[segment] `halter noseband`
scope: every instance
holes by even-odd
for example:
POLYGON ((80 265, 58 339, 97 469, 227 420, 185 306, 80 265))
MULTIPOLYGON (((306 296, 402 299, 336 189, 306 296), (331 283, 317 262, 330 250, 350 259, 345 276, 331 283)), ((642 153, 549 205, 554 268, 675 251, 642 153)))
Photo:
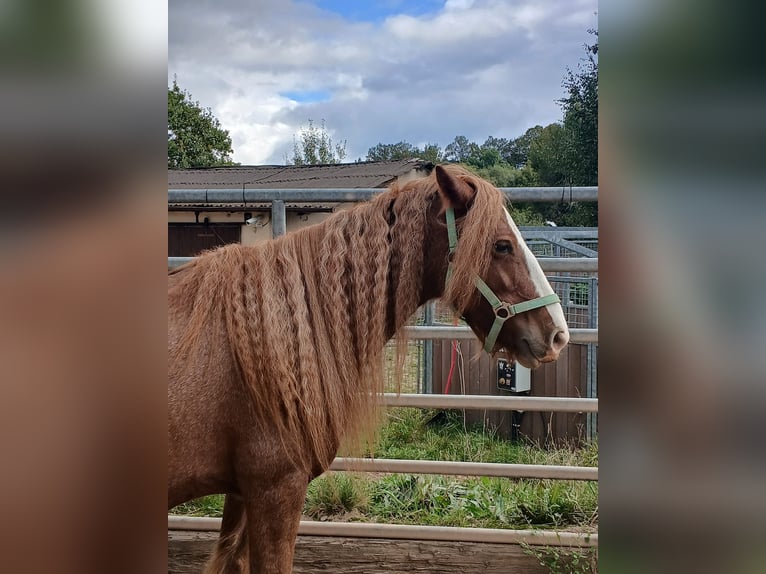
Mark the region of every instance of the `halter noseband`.
MULTIPOLYGON (((520 313, 560 302, 559 297, 555 293, 514 304, 501 301, 492 290, 480 277, 476 276, 474 280, 475 286, 488 302, 495 313, 495 318, 491 328, 485 340, 484 350, 491 354, 499 334, 505 321, 520 313)), ((457 247, 458 235, 455 220, 455 216, 453 207, 447 207, 446 216, 449 246, 448 267, 445 284, 449 282, 451 277, 454 254, 457 247)))

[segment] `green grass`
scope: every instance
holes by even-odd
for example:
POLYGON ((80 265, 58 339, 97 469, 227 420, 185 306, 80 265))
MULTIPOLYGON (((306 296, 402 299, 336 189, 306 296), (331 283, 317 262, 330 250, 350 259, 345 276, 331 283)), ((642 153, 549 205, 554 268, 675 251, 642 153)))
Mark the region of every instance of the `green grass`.
POLYGON ((307 493, 304 509, 305 514, 319 520, 330 518, 356 512, 363 513, 369 509, 369 487, 368 480, 357 475, 349 473, 329 473, 310 483, 307 493))
MULTIPOLYGON (((598 486, 595 482, 478 477, 474 478, 421 475, 377 475, 329 472, 309 484, 304 513, 310 518, 318 520, 352 520, 414 524, 500 528, 542 528, 591 527, 597 523, 598 486)), ((598 465, 598 446, 595 441, 581 448, 541 448, 529 443, 514 443, 476 429, 465 429, 460 412, 443 412, 402 408, 389 411, 377 443, 371 450, 376 458, 388 458, 592 466, 598 465)), ((211 496, 177 507, 174 512, 180 514, 220 516, 223 502, 221 496, 211 496)))
POLYGON ((177 506, 172 509, 171 514, 191 516, 216 517, 221 517, 223 512, 224 499, 224 495, 220 494, 215 494, 190 501, 177 506))
POLYGON ((581 448, 543 448, 526 441, 512 442, 475 427, 465 427, 461 411, 422 410, 407 408, 390 409, 387 415, 387 420, 380 431, 378 441, 367 453, 379 458, 396 458, 422 460, 447 460, 477 462, 597 466, 598 456, 598 442, 592 442, 581 448))
POLYGON ((592 485, 578 485, 566 482, 526 481, 513 482, 507 479, 485 477, 461 479, 437 476, 391 475, 370 482, 368 488, 370 503, 367 514, 370 519, 395 523, 496 528, 560 527, 591 525, 597 500, 597 489, 592 485))
POLYGON ((541 565, 547 569, 550 574, 596 574, 598 570, 598 548, 584 548, 541 546, 532 546, 522 543, 525 554, 535 557, 541 565))

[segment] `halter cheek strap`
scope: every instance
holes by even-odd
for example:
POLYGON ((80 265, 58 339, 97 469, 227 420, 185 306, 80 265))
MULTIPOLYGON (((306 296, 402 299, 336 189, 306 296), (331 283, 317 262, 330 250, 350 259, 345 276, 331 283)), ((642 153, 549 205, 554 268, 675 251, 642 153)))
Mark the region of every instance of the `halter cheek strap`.
MULTIPOLYGON (((485 340, 484 350, 491 354, 503 325, 510 318, 520 313, 560 302, 559 296, 554 293, 533 299, 514 304, 501 301, 492 290, 479 276, 474 277, 474 283, 478 290, 491 306, 495 315, 495 319, 485 340)), ((446 214, 449 248, 449 260, 445 284, 451 280, 454 254, 457 248, 458 236, 455 219, 454 209, 450 207, 446 209, 446 214)))

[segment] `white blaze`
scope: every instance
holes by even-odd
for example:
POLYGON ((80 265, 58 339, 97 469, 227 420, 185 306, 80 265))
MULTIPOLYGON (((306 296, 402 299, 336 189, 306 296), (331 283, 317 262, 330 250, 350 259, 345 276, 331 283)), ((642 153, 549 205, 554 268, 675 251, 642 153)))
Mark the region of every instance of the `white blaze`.
MULTIPOLYGON (((554 293, 554 291, 544 274, 536 258, 528 247, 515 223, 511 217, 509 212, 505 210, 507 221, 523 252, 529 274, 537 292, 537 296, 540 297, 554 293)), ((568 331, 566 320, 564 316, 563 309, 559 303, 554 303, 546 306, 555 326, 568 331)))

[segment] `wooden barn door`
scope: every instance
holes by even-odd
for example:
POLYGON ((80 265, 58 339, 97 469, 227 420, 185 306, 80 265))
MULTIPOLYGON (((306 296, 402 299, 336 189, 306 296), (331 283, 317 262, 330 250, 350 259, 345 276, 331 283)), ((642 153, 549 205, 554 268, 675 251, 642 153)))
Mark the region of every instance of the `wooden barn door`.
POLYGON ((175 257, 186 257, 198 255, 201 251, 232 243, 239 243, 241 239, 241 225, 228 223, 169 223, 168 228, 168 256, 175 257))

